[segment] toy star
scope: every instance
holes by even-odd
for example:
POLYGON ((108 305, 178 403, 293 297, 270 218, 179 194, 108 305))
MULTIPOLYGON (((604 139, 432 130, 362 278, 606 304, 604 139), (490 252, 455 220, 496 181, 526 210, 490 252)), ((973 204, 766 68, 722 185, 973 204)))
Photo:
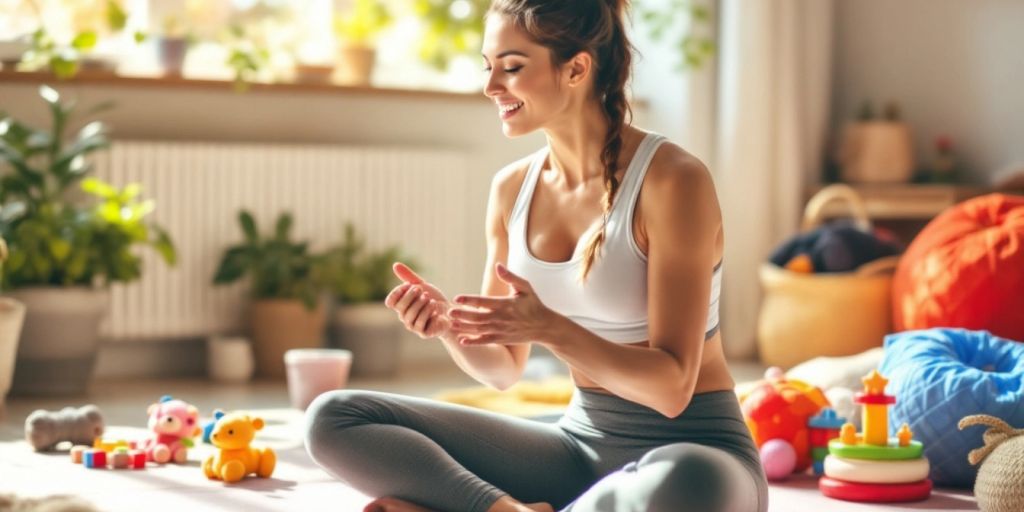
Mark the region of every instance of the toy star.
POLYGON ((885 387, 889 381, 876 370, 873 370, 868 376, 861 378, 864 385, 864 392, 868 395, 883 395, 885 387))
POLYGON ((899 446, 908 446, 913 436, 908 424, 904 423, 900 429, 897 434, 899 441, 899 446))

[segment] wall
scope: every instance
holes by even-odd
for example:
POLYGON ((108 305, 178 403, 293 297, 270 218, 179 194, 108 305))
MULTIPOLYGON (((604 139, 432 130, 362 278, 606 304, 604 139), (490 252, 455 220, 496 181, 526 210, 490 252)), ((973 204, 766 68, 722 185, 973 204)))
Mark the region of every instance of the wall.
POLYGON ((922 165, 931 159, 935 136, 949 133, 972 181, 984 183, 997 171, 1015 162, 1018 167, 1024 166, 1024 74, 1024 32, 1020 29, 1024 16, 1024 2, 1017 0, 850 0, 837 2, 835 58, 834 119, 833 128, 855 115, 864 101, 897 101, 914 129, 916 152, 922 165))
MULTIPOLYGON (((475 191, 464 199, 478 212, 470 227, 479 237, 464 290, 444 290, 450 294, 478 292, 486 248, 483 236, 483 222, 490 179, 498 169, 543 145, 545 141, 541 132, 511 140, 503 137, 495 106, 483 96, 402 95, 343 91, 319 92, 278 89, 235 94, 229 87, 155 86, 68 83, 59 86, 60 92, 86 106, 113 99, 118 107, 99 116, 113 128, 113 139, 144 139, 259 142, 436 146, 466 151, 470 165, 479 170, 469 190, 475 191)), ((204 370, 202 356, 188 357, 181 353, 196 354, 204 347, 196 340, 173 340, 179 342, 173 349, 166 344, 110 343, 101 354, 98 371, 101 376, 119 376, 145 368, 163 374, 198 374, 204 370)), ((36 92, 38 84, 4 81, 0 75, 0 110, 38 126, 49 124, 48 111, 36 92)), ((403 347, 403 365, 440 364, 448 358, 441 345, 410 335, 403 347)), ((646 110, 642 105, 635 108, 638 121, 645 126, 646 110)))

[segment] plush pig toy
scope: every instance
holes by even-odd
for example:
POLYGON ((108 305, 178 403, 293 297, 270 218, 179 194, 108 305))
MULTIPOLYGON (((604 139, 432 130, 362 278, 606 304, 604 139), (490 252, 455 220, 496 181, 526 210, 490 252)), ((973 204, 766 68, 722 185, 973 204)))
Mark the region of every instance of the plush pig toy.
POLYGON ((187 450, 193 446, 192 438, 202 432, 199 426, 199 414, 197 408, 183 401, 165 395, 158 403, 151 404, 147 410, 149 417, 148 426, 153 433, 153 437, 143 442, 140 448, 146 452, 147 459, 159 463, 165 463, 171 461, 182 464, 187 458, 187 450))

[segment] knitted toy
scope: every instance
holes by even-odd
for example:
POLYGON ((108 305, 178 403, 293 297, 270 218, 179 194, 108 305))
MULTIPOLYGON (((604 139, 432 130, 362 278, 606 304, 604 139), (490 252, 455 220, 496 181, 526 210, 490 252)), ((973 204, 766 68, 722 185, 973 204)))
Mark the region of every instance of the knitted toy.
POLYGON ((236 412, 221 416, 217 421, 210 437, 212 442, 218 449, 217 453, 207 458, 203 465, 204 474, 210 479, 219 479, 229 483, 237 482, 252 473, 263 478, 270 478, 276 465, 276 455, 271 448, 256 448, 249 446, 256 432, 264 427, 263 419, 256 417, 251 418, 245 414, 236 412))
POLYGON ((153 431, 154 436, 144 441, 139 448, 146 452, 147 459, 159 463, 165 463, 172 460, 178 463, 183 463, 187 457, 187 450, 193 446, 192 437, 200 434, 201 430, 198 424, 198 410, 194 406, 166 395, 157 403, 151 404, 147 410, 149 417, 148 427, 153 431))
POLYGON ((97 406, 91 404, 79 408, 67 407, 59 411, 53 412, 39 409, 31 413, 25 420, 25 437, 29 444, 37 451, 45 451, 52 450, 59 442, 68 441, 74 444, 92 445, 94 438, 102 436, 104 429, 104 420, 97 406))
POLYGON ((978 414, 964 417, 958 424, 959 429, 974 425, 984 425, 991 427, 983 434, 984 446, 973 450, 968 455, 968 460, 973 465, 981 464, 975 484, 974 490, 981 512, 1018 512, 1024 500, 1024 429, 1013 429, 1009 424, 993 416, 978 414))

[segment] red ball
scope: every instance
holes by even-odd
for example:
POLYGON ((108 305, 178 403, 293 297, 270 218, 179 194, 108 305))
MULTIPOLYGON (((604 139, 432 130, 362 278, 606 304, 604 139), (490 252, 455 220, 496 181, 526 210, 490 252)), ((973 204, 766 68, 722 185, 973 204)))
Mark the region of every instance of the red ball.
POLYGON ((1024 196, 991 194, 963 202, 949 209, 931 221, 912 242, 902 257, 893 280, 893 318, 896 331, 944 327, 957 327, 975 330, 987 330, 998 336, 1016 340, 1024 340, 1024 271, 1024 196))

